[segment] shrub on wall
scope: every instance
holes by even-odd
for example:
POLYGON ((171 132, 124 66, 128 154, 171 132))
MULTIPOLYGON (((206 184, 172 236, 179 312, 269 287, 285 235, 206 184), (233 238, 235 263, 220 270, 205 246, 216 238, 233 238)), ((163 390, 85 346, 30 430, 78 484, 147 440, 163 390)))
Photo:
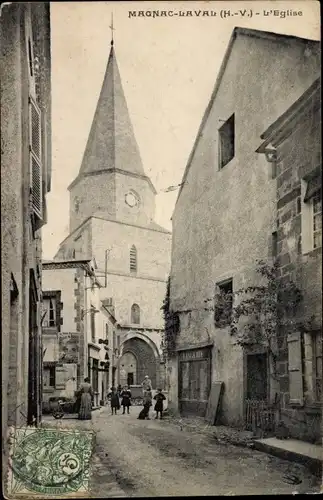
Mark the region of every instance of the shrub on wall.
POLYGON ((164 332, 162 342, 163 354, 166 359, 175 355, 176 349, 176 341, 177 335, 179 331, 179 317, 177 313, 171 311, 170 306, 170 277, 168 277, 166 291, 166 295, 163 304, 162 308, 164 320, 164 332))
MULTIPOLYGON (((301 292, 295 283, 289 279, 280 279, 278 275, 278 266, 276 262, 272 265, 259 260, 256 264, 256 271, 262 278, 262 284, 257 286, 251 286, 229 293, 222 292, 216 293, 215 297, 205 300, 204 311, 213 311, 214 317, 214 323, 217 328, 229 327, 230 335, 234 337, 235 343, 244 348, 250 348, 254 346, 263 346, 270 356, 273 362, 273 375, 276 375, 277 341, 278 335, 287 336, 290 331, 310 331, 313 318, 307 323, 298 319, 299 308, 303 298, 301 292)), ((168 278, 166 294, 162 307, 165 325, 163 343, 165 355, 169 358, 175 354, 176 346, 176 341, 180 326, 178 313, 170 310, 170 278, 168 278)), ((181 312, 186 313, 192 312, 193 308, 181 312)))

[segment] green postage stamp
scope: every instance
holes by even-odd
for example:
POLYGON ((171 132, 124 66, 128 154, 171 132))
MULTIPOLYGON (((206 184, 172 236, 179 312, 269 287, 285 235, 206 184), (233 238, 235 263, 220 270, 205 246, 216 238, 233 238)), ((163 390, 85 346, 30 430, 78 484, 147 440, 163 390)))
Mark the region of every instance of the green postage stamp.
POLYGON ((35 496, 52 496, 56 497, 77 496, 88 496, 89 486, 90 461, 94 442, 94 435, 93 431, 53 428, 20 428, 12 430, 10 437, 11 447, 9 461, 8 484, 8 496, 13 499, 21 495, 30 497, 35 496))

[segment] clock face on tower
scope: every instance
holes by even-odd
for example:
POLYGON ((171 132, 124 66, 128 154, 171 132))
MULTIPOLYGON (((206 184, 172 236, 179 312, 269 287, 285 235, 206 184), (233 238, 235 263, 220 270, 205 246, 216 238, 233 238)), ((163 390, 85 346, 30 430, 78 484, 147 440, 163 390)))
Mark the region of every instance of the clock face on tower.
POLYGON ((130 207, 134 207, 139 205, 140 201, 139 197, 136 193, 132 192, 130 192, 125 195, 125 200, 126 204, 130 207))

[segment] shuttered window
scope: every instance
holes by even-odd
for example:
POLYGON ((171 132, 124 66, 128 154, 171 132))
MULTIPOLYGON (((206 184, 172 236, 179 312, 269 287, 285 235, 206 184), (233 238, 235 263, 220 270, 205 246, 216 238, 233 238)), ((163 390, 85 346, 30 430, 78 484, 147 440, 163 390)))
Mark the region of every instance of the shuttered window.
POLYGON ((41 140, 41 112, 35 101, 29 96, 29 114, 30 126, 29 130, 30 158, 31 193, 32 197, 32 208, 36 216, 41 220, 43 215, 42 190, 42 163, 41 140))
POLYGON ((322 246, 322 198, 321 193, 319 190, 313 197, 312 203, 313 205, 313 247, 318 248, 322 246))
POLYGON ((322 363, 322 335, 320 331, 313 336, 313 364, 314 398, 316 401, 320 402, 322 397, 322 376, 323 372, 322 363))
POLYGON ((137 250, 135 246, 133 245, 130 250, 130 272, 137 272, 137 250))
POLYGON ((290 403, 292 404, 303 405, 303 380, 302 359, 301 332, 294 332, 288 336, 287 343, 288 341, 288 359, 289 381, 289 389, 290 403))

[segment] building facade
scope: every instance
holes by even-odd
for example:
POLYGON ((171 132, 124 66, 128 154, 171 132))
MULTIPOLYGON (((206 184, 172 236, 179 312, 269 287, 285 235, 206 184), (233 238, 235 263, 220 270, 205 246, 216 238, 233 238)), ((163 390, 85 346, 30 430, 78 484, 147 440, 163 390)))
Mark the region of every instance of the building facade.
POLYGON ((107 288, 102 288, 100 294, 118 323, 119 348, 124 358, 120 363, 117 382, 138 385, 146 374, 151 378, 154 388, 158 385, 164 386, 165 372, 161 349, 162 333, 164 328, 161 308, 166 290, 166 281, 170 266, 171 234, 154 222, 156 191, 149 177, 145 174, 130 118, 122 86, 114 48, 112 43, 106 71, 79 174, 69 187, 70 195, 70 233, 60 246, 56 259, 72 259, 95 258, 99 275, 107 275, 107 288))
POLYGON ((55 261, 43 263, 43 399, 47 409, 50 398, 65 397, 73 400, 76 391, 85 377, 89 377, 91 382, 94 394, 94 407, 98 407, 104 404, 116 369, 116 354, 113 349, 115 338, 114 319, 101 302, 99 292, 101 285, 100 281, 96 278, 94 265, 88 260, 75 260, 71 261, 55 261))
POLYGON ((6 434, 8 426, 37 425, 41 417, 41 377, 42 371, 40 314, 41 292, 41 253, 42 249, 41 228, 46 222, 46 193, 50 191, 51 173, 51 68, 50 45, 50 14, 48 2, 32 3, 11 3, 2 7, 0 25, 1 59, 1 205, 2 227, 1 249, 2 265, 2 420, 3 452, 7 452, 6 434))
POLYGON ((276 183, 265 157, 256 153, 261 133, 312 84, 319 72, 320 64, 318 42, 254 30, 235 28, 222 64, 215 87, 198 132, 184 175, 172 219, 173 227, 172 259, 170 279, 170 309, 177 319, 176 354, 170 358, 168 365, 169 407, 184 414, 205 415, 211 383, 221 381, 224 387, 221 408, 221 422, 232 425, 243 425, 248 392, 265 391, 264 397, 275 397, 265 380, 261 380, 262 388, 255 389, 252 383, 252 373, 263 373, 264 368, 257 352, 248 357, 245 351, 230 334, 229 323, 219 322, 215 314, 218 294, 232 295, 238 290, 258 283, 256 270, 257 260, 272 261, 272 235, 276 227, 276 183))
POLYGON ((267 129, 262 136, 263 142, 258 150, 271 160, 276 171, 276 223, 275 244, 273 252, 278 264, 279 280, 291 280, 297 284, 302 294, 302 302, 298 312, 301 326, 288 334, 283 328, 279 333, 278 352, 278 390, 280 394, 282 418, 292 436, 301 439, 321 442, 322 434, 321 423, 322 411, 322 218, 321 139, 321 82, 318 78, 294 104, 267 129))

